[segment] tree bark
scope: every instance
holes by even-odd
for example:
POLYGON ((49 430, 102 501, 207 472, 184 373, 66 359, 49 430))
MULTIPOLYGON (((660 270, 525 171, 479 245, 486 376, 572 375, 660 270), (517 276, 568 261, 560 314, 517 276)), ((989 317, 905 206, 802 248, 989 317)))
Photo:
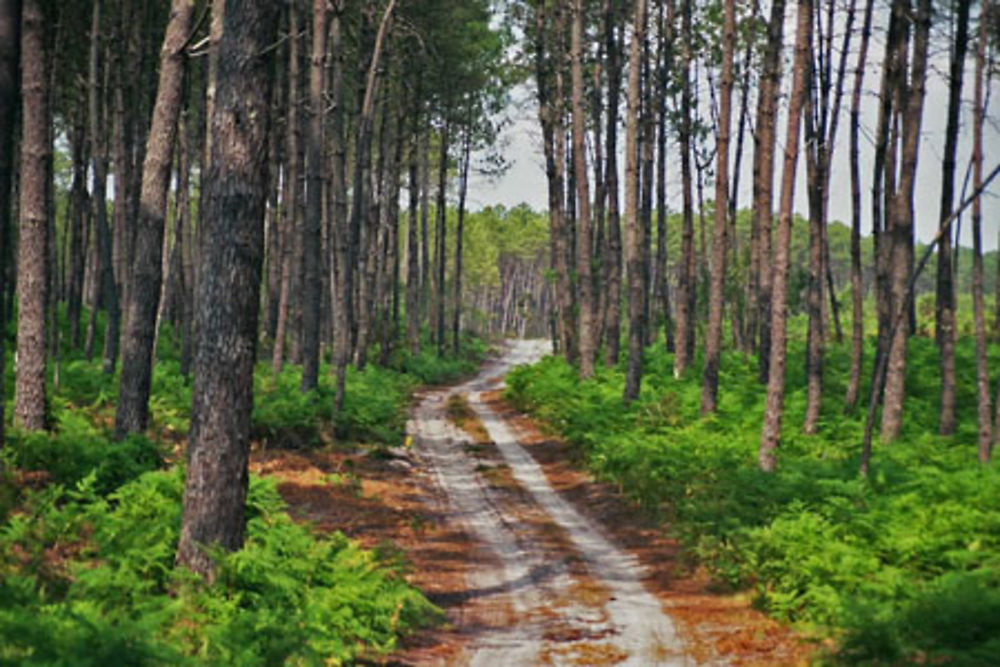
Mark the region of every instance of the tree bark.
MULTIPOLYGON (((891 269, 891 301, 894 309, 906 299, 907 282, 913 266, 913 234, 914 218, 913 201, 924 100, 932 7, 930 0, 918 0, 916 11, 911 14, 914 26, 912 58, 908 84, 903 76, 900 83, 902 144, 900 148, 899 183, 893 198, 890 217, 891 269)), ((887 370, 881 433, 883 441, 893 441, 898 435, 901 427, 905 392, 907 345, 910 329, 909 317, 896 331, 889 342, 889 361, 887 370)), ((910 11, 907 0, 898 0, 900 11, 910 11)))
POLYGON ((686 371, 694 354, 696 289, 695 280, 694 213, 692 189, 692 116, 694 112, 692 101, 691 81, 692 43, 692 0, 682 0, 682 61, 680 73, 681 81, 681 114, 679 135, 682 181, 682 212, 681 257, 678 266, 676 349, 673 369, 675 378, 680 378, 686 371))
POLYGON ((410 353, 415 356, 420 352, 420 312, 421 286, 419 225, 420 191, 420 154, 422 146, 421 136, 420 88, 419 84, 412 103, 408 171, 409 204, 407 226, 407 267, 406 290, 406 319, 407 341, 410 353))
POLYGON ((334 356, 334 369, 336 385, 334 403, 334 414, 342 410, 346 384, 346 371, 351 351, 351 333, 353 325, 353 307, 352 222, 348 214, 346 178, 346 163, 345 106, 343 85, 344 65, 342 21, 345 10, 345 0, 338 0, 335 4, 330 26, 332 64, 331 93, 333 108, 331 116, 331 143, 332 155, 331 178, 336 234, 336 251, 335 263, 337 274, 336 284, 339 301, 336 305, 334 356))
MULTIPOLYGON (((98 261, 96 267, 97 278, 100 282, 99 292, 108 315, 108 319, 103 358, 103 372, 107 375, 113 375, 117 363, 120 320, 120 308, 118 290, 114 276, 110 229, 107 220, 106 186, 107 180, 107 161, 104 142, 101 138, 102 118, 100 111, 100 89, 98 81, 98 50, 101 4, 99 0, 94 3, 92 23, 88 105, 90 123, 89 132, 90 152, 92 163, 92 179, 91 197, 95 224, 98 261)), ((94 310, 99 306, 95 302, 94 310)))
POLYGON ((657 89, 657 171, 656 197, 657 237, 655 279, 657 300, 662 310, 666 349, 669 354, 675 352, 675 333, 670 298, 670 288, 667 269, 667 203, 666 196, 667 168, 667 127, 668 112, 667 105, 668 87, 673 66, 673 44, 675 37, 674 24, 675 18, 675 3, 671 0, 665 7, 661 5, 659 20, 659 43, 657 89))
POLYGON ((776 454, 781 438, 785 386, 787 321, 787 284, 796 171, 802 107, 807 90, 807 80, 811 45, 813 0, 798 0, 793 83, 790 98, 784 151, 780 206, 772 278, 771 341, 766 406, 758 457, 759 468, 766 472, 773 472, 777 463, 776 454))
POLYGON ((306 192, 303 237, 303 254, 304 274, 302 320, 302 353, 303 369, 301 387, 304 392, 315 389, 318 382, 320 355, 320 334, 322 294, 322 207, 323 177, 322 172, 324 68, 326 56, 326 0, 313 0, 313 39, 310 66, 309 110, 308 137, 306 145, 306 192))
POLYGON ((856 407, 859 394, 864 342, 863 311, 863 280, 861 260, 861 187, 859 137, 860 123, 860 109, 871 29, 874 0, 867 0, 866 3, 854 82, 850 115, 850 156, 852 219, 850 244, 852 299, 852 323, 851 362, 848 386, 845 398, 845 408, 850 410, 856 407))
MULTIPOLYGON (((11 184, 13 168, 13 139, 14 121, 19 94, 18 82, 21 12, 21 0, 0 0, 0 378, 5 378, 6 314, 6 271, 8 266, 10 214, 11 210, 11 184)), ((0 448, 4 446, 5 404, 5 382, 0 381, 0 448)))
MULTIPOLYGON (((985 464, 989 462, 996 436, 991 430, 991 398, 989 394, 989 379, 987 361, 987 347, 983 298, 983 270, 981 228, 982 216, 982 197, 978 195, 972 203, 973 261, 973 300, 976 346, 978 410, 978 443, 977 452, 980 463, 985 464)), ((988 27, 992 16, 990 0, 983 0, 982 5, 976 54, 975 89, 973 105, 973 189, 980 190, 983 185, 983 131, 985 116, 984 88, 986 84, 986 52, 989 35, 988 27)), ((1000 405, 997 409, 997 426, 1000 427, 1000 405)))
POLYGON ((715 198, 715 222, 712 249, 712 269, 709 300, 710 305, 708 326, 706 338, 706 352, 701 395, 701 410, 703 414, 717 411, 718 380, 722 341, 723 305, 725 294, 727 243, 727 228, 729 176, 729 145, 731 126, 731 109, 735 31, 735 0, 725 0, 724 8, 722 70, 720 83, 717 146, 717 168, 715 176, 716 191, 715 198))
POLYGON ((633 34, 629 55, 629 69, 626 118, 625 185, 625 247, 628 282, 628 313, 629 317, 628 362, 623 400, 627 404, 639 397, 641 385, 642 363, 644 337, 643 326, 643 279, 641 263, 641 235, 639 215, 639 185, 638 142, 639 134, 641 55, 646 32, 647 0, 635 0, 633 34))
POLYGON ((154 340, 162 277, 162 251, 172 155, 177 133, 177 121, 180 113, 185 58, 184 49, 190 33, 194 6, 191 0, 173 0, 160 57, 160 74, 143 169, 141 196, 132 273, 132 284, 128 301, 121 378, 115 428, 116 438, 144 431, 148 423, 148 405, 152 375, 154 340))
POLYGON ((440 147, 438 163, 438 184, 435 216, 436 220, 435 247, 435 258, 434 311, 435 321, 434 325, 435 341, 438 356, 444 356, 445 346, 446 269, 447 259, 446 245, 447 177, 448 154, 450 137, 450 123, 446 117, 440 135, 440 147))
POLYGON ((281 239, 281 284, 274 347, 272 351, 272 372, 277 375, 283 371, 292 306, 297 254, 296 224, 300 200, 299 161, 299 95, 300 91, 299 14, 296 2, 288 3, 289 30, 288 63, 288 90, 285 120, 286 139, 284 161, 284 187, 282 211, 282 224, 279 232, 281 239))
POLYGON ((454 355, 458 355, 460 351, 460 333, 462 302, 462 283, 463 261, 464 225, 472 142, 473 123, 475 122, 473 115, 474 108, 470 99, 462 150, 462 157, 459 187, 459 196, 456 231, 456 246, 453 293, 452 332, 452 346, 454 355))
MULTIPOLYGON (((73 167, 73 176, 70 193, 70 214, 68 219, 69 225, 63 237, 69 236, 69 277, 67 288, 67 317, 69 321, 70 344, 74 347, 79 347, 82 342, 80 323, 85 272, 89 215, 87 210, 90 202, 86 188, 87 170, 87 160, 85 118, 86 106, 78 103, 70 138, 70 142, 73 167)), ((92 45, 91 52, 93 62, 92 73, 96 78, 96 46, 92 45)), ((99 10, 99 2, 94 2, 95 15, 99 10)))
POLYGON ((607 117, 606 136, 607 244, 605 260, 605 286, 607 302, 605 318, 605 365, 610 368, 618 364, 621 332, 622 253, 617 156, 621 70, 619 61, 620 41, 614 36, 618 26, 615 10, 616 3, 609 1, 605 5, 605 31, 608 77, 607 117))
POLYGON ((40 0, 25 0, 23 4, 21 30, 22 100, 19 184, 19 224, 17 290, 18 295, 17 340, 18 361, 16 371, 14 425, 26 430, 37 431, 47 428, 46 358, 46 290, 49 274, 47 257, 48 239, 48 212, 46 202, 47 161, 51 150, 49 142, 49 100, 47 62, 44 45, 46 20, 40 0))
POLYGON ((249 435, 263 249, 263 225, 266 201, 269 82, 266 48, 272 43, 276 30, 275 2, 228 2, 219 49, 219 64, 215 104, 211 124, 214 146, 208 175, 210 197, 206 203, 204 246, 197 304, 198 334, 182 523, 177 563, 211 579, 215 567, 206 549, 217 546, 232 551, 242 547, 248 474, 249 435))
POLYGON ((774 162, 777 130, 777 107, 781 84, 783 40, 785 13, 785 0, 774 0, 771 5, 771 13, 768 25, 768 37, 763 58, 757 110, 753 173, 754 226, 756 243, 751 249, 749 312, 754 320, 750 337, 757 339, 759 378, 762 383, 767 384, 770 371, 772 291, 772 247, 774 162))
POLYGON ((586 122, 584 104, 583 58, 582 54, 584 35, 583 0, 574 0, 572 6, 571 48, 570 57, 571 64, 572 136, 577 206, 577 230, 576 263, 579 314, 578 321, 578 333, 580 364, 580 377, 584 380, 593 376, 595 349, 593 324, 594 310, 591 268, 592 258, 589 177, 587 172, 585 142, 586 122))
MULTIPOLYGON (((936 305, 936 337, 939 346, 942 384, 941 389, 939 421, 939 431, 943 436, 954 433, 956 426, 955 404, 956 386, 956 367, 955 356, 956 334, 955 325, 956 309, 951 239, 950 234, 945 234, 940 241, 937 256, 936 305)), ((942 185, 939 216, 942 223, 950 215, 954 200, 956 158, 960 118, 961 98, 968 39, 968 28, 971 0, 958 0, 955 4, 955 37, 951 47, 949 78, 949 95, 944 152, 942 160, 942 185)))

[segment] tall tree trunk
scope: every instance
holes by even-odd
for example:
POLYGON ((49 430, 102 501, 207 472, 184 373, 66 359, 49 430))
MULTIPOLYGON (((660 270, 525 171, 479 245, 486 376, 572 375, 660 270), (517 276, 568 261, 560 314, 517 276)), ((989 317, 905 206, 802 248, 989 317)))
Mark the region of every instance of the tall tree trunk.
POLYGON ((750 335, 758 340, 759 381, 766 384, 769 378, 771 345, 772 277, 772 245, 774 164, 777 129, 777 107, 781 84, 783 42, 785 14, 785 0, 774 0, 771 5, 771 12, 768 25, 768 37, 762 63, 762 73, 758 98, 753 170, 754 228, 756 232, 756 247, 751 249, 750 288, 749 310, 756 323, 750 335))
POLYGON ((617 147, 621 74, 619 59, 621 41, 614 36, 618 27, 615 3, 608 0, 605 5, 605 31, 608 77, 607 119, 606 134, 607 245, 604 263, 606 267, 604 287, 608 299, 605 318, 605 366, 612 367, 618 363, 621 331, 622 251, 619 198, 617 147))
MULTIPOLYGON (((78 103, 70 138, 70 142, 73 167, 73 176, 70 194, 70 205, 69 224, 63 238, 70 237, 68 264, 69 264, 69 283, 67 287, 67 314, 70 330, 70 342, 73 347, 78 347, 82 344, 80 322, 84 282, 89 224, 88 208, 89 202, 86 184, 87 174, 87 162, 85 118, 86 106, 78 103)), ((96 46, 92 44, 91 51, 93 65, 92 74, 96 77, 96 46)), ((99 2, 94 2, 94 13, 99 12, 99 2)))
POLYGON ((129 296, 118 407, 116 412, 115 435, 120 438, 129 433, 139 433, 145 430, 148 422, 148 404, 151 384, 156 317, 158 311, 162 276, 162 252, 171 162, 182 98, 183 75, 185 58, 184 49, 190 33, 194 7, 190 0, 173 0, 160 58, 160 71, 152 122, 143 166, 142 185, 132 276, 132 285, 129 296))
POLYGON ((857 404, 859 394, 864 342, 863 315, 863 278, 861 262, 861 185, 859 135, 860 123, 860 109, 871 29, 874 0, 866 0, 861 38, 855 71, 850 116, 850 157, 852 220, 850 244, 852 299, 852 330, 850 375, 845 400, 845 407, 849 410, 854 408, 857 404))
MULTIPOLYGON (((598 42, 591 76, 590 108, 592 133, 594 193, 591 253, 592 268, 591 287, 594 303, 594 310, 592 320, 593 338, 595 351, 599 351, 602 344, 606 319, 607 293, 604 286, 606 246, 605 231, 607 193, 604 170, 605 164, 602 132, 603 126, 604 54, 606 43, 606 38, 602 31, 598 42)), ((606 11, 609 0, 605 0, 602 11, 606 11)))
POLYGON ((798 0, 793 83, 790 97, 784 153, 780 204, 772 280, 771 338, 766 407, 758 456, 759 467, 766 472, 773 472, 777 463, 776 454, 781 438, 785 386, 787 321, 787 285, 794 193, 802 108, 807 90, 807 80, 811 45, 813 0, 798 0))
POLYGON ((46 20, 40 0, 25 0, 23 4, 21 30, 22 102, 19 183, 20 202, 19 207, 20 220, 18 240, 17 287, 18 295, 17 340, 18 363, 16 369, 14 425, 27 430, 44 430, 47 426, 46 359, 46 288, 49 268, 47 254, 49 225, 46 201, 47 162, 51 149, 49 142, 49 124, 50 120, 47 63, 44 44, 46 20))
MULTIPOLYGON (((17 103, 19 98, 18 81, 21 11, 20 0, 0 0, 0 379, 5 377, 5 357, 7 316, 6 309, 6 273, 8 265, 10 216, 11 210, 11 184, 13 168, 13 134, 17 103)), ((0 448, 4 446, 5 404, 5 382, 0 381, 0 448)))
POLYGON ((682 0, 682 62, 680 71, 681 83, 681 113, 679 137, 681 157, 682 189, 682 211, 681 256, 678 266, 676 349, 673 369, 675 378, 680 378, 686 371, 694 354, 696 289, 695 278, 695 260, 692 182, 692 168, 693 110, 691 84, 691 66, 693 55, 692 0, 682 0))
MULTIPOLYGON (((979 431, 977 454, 981 464, 989 463, 996 434, 991 432, 989 382, 984 315, 981 226, 982 216, 982 197, 978 195, 972 203, 973 257, 973 292, 976 346, 979 431)), ((985 114, 984 88, 987 82, 986 59, 987 42, 990 37, 989 27, 993 18, 990 0, 983 0, 980 21, 976 56, 975 89, 973 107, 973 189, 980 190, 983 185, 983 133, 985 114)), ((997 409, 997 427, 1000 427, 1000 405, 997 409)))
POLYGON ((300 63, 299 14, 297 3, 291 1, 288 5, 289 28, 288 63, 288 90, 285 123, 286 137, 284 161, 284 186, 281 228, 279 232, 281 239, 281 284, 274 347, 272 351, 272 372, 277 375, 283 370, 292 306, 297 257, 296 224, 300 200, 299 159, 299 124, 300 63))
POLYGON ((655 172, 656 120, 654 110, 654 67, 651 46, 650 14, 647 2, 647 24, 645 29, 646 35, 643 43, 640 88, 641 93, 640 130, 640 164, 639 168, 640 192, 639 214, 640 218, 640 237, 639 244, 641 251, 640 265, 642 273, 642 316, 643 348, 651 344, 651 332, 655 333, 654 327, 650 326, 653 315, 651 307, 653 301, 652 286, 652 213, 655 172))
MULTIPOLYGON (((283 206, 281 190, 283 151, 280 129, 281 123, 276 120, 270 126, 268 141, 268 160, 269 166, 268 189, 267 220, 265 224, 266 307, 263 327, 265 336, 275 343, 280 302, 282 263, 281 217, 283 206)), ((271 119, 279 119, 283 109, 282 86, 276 84, 272 88, 271 119)))
MULTIPOLYGON (((890 218, 891 268, 890 283, 893 310, 907 302, 907 283, 913 267, 913 235, 914 217, 913 202, 923 109, 932 11, 930 0, 918 0, 916 10, 911 14, 914 27, 909 83, 902 77, 900 90, 902 122, 902 144, 900 148, 899 185, 894 195, 890 218)), ((910 322, 908 318, 896 331, 889 342, 889 361, 887 369, 881 432, 883 441, 892 441, 898 436, 902 421, 907 360, 907 342, 910 330, 910 322)), ((907 11, 907 0, 899 0, 901 11, 907 11)))
MULTIPOLYGON (((823 245, 823 190, 826 179, 824 173, 827 149, 825 132, 826 112, 823 85, 823 35, 821 31, 818 36, 818 48, 811 48, 808 66, 808 82, 803 111, 806 155, 808 204, 809 208, 809 259, 806 298, 806 310, 808 315, 806 357, 807 402, 803 430, 807 434, 815 434, 819 420, 822 396, 823 352, 824 337, 823 312, 823 270, 824 266, 823 245)), ((822 28, 821 10, 817 14, 816 25, 822 28)))
POLYGON ((303 371, 301 385, 302 391, 308 391, 317 387, 320 358, 320 335, 322 292, 322 204, 323 182, 322 172, 324 68, 326 56, 326 0, 313 0, 313 40, 310 64, 309 113, 308 136, 306 147, 306 165, 307 175, 303 243, 304 283, 303 287, 302 350, 303 371))
POLYGON ((459 196, 456 231, 456 247, 453 292, 452 333, 452 346, 454 355, 458 355, 460 351, 460 333, 462 302, 462 282, 463 260, 464 224, 472 142, 473 125, 474 121, 472 104, 470 99, 468 113, 462 147, 462 157, 459 187, 459 196))
POLYGON ((643 279, 641 263, 641 236, 639 214, 639 171, 638 156, 639 120, 641 100, 640 91, 641 60, 643 44, 645 40, 647 7, 646 0, 635 0, 633 34, 629 52, 629 69, 626 120, 625 183, 625 240, 626 268, 628 280, 628 313, 629 317, 628 362, 623 400, 628 403, 638 398, 641 386, 643 343, 643 279))
MULTIPOLYGON (((888 349, 888 333, 891 326, 891 319, 887 270, 889 262, 888 255, 890 244, 887 231, 889 227, 887 220, 890 214, 888 207, 895 184, 895 159, 888 159, 891 135, 892 119, 894 115, 894 89, 900 66, 895 55, 903 32, 898 11, 890 11, 879 96, 879 113, 876 130, 873 165, 872 206, 872 238, 875 272, 876 311, 878 323, 878 334, 874 367, 879 367, 888 349)), ((877 396, 882 397, 882 386, 871 388, 877 396)))
MULTIPOLYGON (((104 142, 101 136, 102 123, 98 66, 98 52, 101 4, 99 0, 93 6, 88 102, 90 155, 92 160, 92 179, 91 198, 95 223, 97 251, 96 278, 100 283, 99 292, 108 315, 103 364, 103 372, 107 375, 113 375, 117 363, 120 319, 120 309, 117 286, 115 282, 112 262, 111 233, 107 220, 106 186, 107 178, 107 161, 104 142)), ((94 311, 99 306, 95 302, 94 311)))
POLYGON ((274 39, 276 28, 275 3, 258 0, 227 5, 219 51, 217 90, 211 125, 214 146, 208 174, 210 197, 206 203, 204 239, 197 306, 198 334, 181 533, 177 556, 177 563, 211 579, 215 565, 206 549, 217 547, 232 551, 242 547, 248 475, 249 438, 263 248, 263 226, 266 201, 269 94, 268 59, 261 55, 274 39))
POLYGON ((577 276, 579 314, 578 321, 578 334, 580 362, 580 377, 584 379, 593 377, 595 349, 593 324, 594 310, 591 270, 592 259, 589 178, 586 165, 585 136, 586 113, 584 108, 583 49, 584 31, 583 0, 574 0, 572 5, 571 50, 570 54, 571 68, 572 131, 573 157, 576 184, 577 218, 576 268, 577 276))
MULTIPOLYGON (((940 400, 939 431, 943 436, 954 433, 956 425, 955 405, 956 383, 955 347, 956 343, 955 318, 955 293, 950 234, 944 234, 939 245, 937 257, 936 304, 936 337, 939 345, 942 383, 940 400)), ((951 48, 949 79, 949 94, 944 153, 942 160, 942 185, 939 218, 942 223, 950 216, 953 207, 957 145, 960 120, 961 97, 968 38, 968 28, 971 0, 956 0, 955 5, 955 36, 951 48)))
POLYGON ((657 225, 656 268, 655 270, 657 298, 663 313, 666 350, 671 353, 675 352, 675 337, 670 297, 670 289, 667 271, 667 205, 666 196, 667 168, 667 124, 668 112, 667 105, 668 87, 673 66, 673 44, 675 37, 674 23, 675 19, 675 3, 671 0, 665 7, 661 4, 659 19, 659 45, 657 87, 657 164, 656 203, 657 225))
POLYGON ((718 378, 722 344, 723 306, 725 287, 727 244, 727 227, 729 176, 729 145, 731 125, 731 109, 735 29, 735 0, 725 0, 724 13, 722 71, 720 84, 717 144, 717 157, 715 209, 715 223, 712 247, 712 270, 709 301, 710 305, 708 328, 706 338, 706 354, 701 396, 701 413, 715 412, 717 407, 718 378))
POLYGON ((440 135, 440 147, 438 163, 438 184, 435 216, 436 220, 435 247, 435 255, 434 314, 435 320, 433 328, 435 335, 435 342, 438 356, 444 356, 445 341, 446 275, 447 254, 446 249, 447 177, 448 154, 450 135, 450 123, 446 117, 440 135))
MULTIPOLYGON (((355 143, 355 166, 353 182, 350 247, 355 254, 348 266, 359 260, 359 293, 361 300, 355 309, 359 316, 356 323, 355 362, 359 369, 365 365, 367 352, 367 339, 371 313, 367 303, 368 281, 366 273, 369 269, 363 246, 371 247, 370 243, 362 243, 362 231, 371 232, 375 230, 362 229, 370 198, 364 186, 370 172, 372 135, 374 124, 375 100, 379 79, 379 65, 396 1, 390 0, 383 13, 372 49, 372 55, 364 78, 365 84, 362 96, 355 143)), ((367 242, 370 234, 365 234, 364 238, 367 242)), ((370 10, 376 10, 373 3, 370 10)))
POLYGON ((344 125, 345 117, 343 78, 344 73, 343 28, 342 23, 345 10, 345 0, 336 0, 330 26, 332 63, 331 92, 333 107, 331 118, 331 144, 332 160, 331 173, 336 233, 336 281, 338 302, 336 306, 334 357, 334 369, 336 385, 334 403, 334 413, 338 414, 342 410, 346 386, 346 373, 351 351, 351 333, 353 326, 353 305, 352 222, 348 214, 346 178, 346 138, 344 125))
POLYGON ((419 83, 412 102, 408 171, 409 204, 407 226, 407 268, 406 291, 406 318, 407 342, 411 354, 415 356, 420 353, 420 314, 421 284, 419 233, 420 177, 421 122, 422 118, 420 111, 421 97, 419 83))

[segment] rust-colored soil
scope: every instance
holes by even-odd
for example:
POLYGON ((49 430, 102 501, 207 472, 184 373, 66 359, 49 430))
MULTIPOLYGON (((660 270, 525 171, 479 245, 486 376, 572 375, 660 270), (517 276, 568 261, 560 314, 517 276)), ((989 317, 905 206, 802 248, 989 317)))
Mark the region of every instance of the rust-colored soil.
MULTIPOLYGON (((466 618, 469 597, 467 573, 487 556, 448 516, 444 496, 416 459, 372 457, 363 450, 347 451, 330 446, 321 451, 262 450, 252 455, 251 470, 278 478, 280 491, 295 518, 312 523, 319 531, 339 530, 368 547, 390 547, 403 551, 413 566, 408 579, 446 611, 453 624, 412 638, 396 653, 383 660, 381 664, 453 664, 462 661, 463 651, 476 636, 478 621, 474 614, 466 618)), ((638 557, 650 574, 644 583, 660 600, 684 633, 690 655, 699 662, 720 662, 739 665, 806 665, 817 647, 752 608, 746 595, 717 592, 705 572, 688 567, 680 548, 653 519, 624 501, 614 487, 590 479, 570 445, 548 434, 503 401, 498 390, 484 396, 491 408, 517 427, 522 444, 542 466, 552 486, 590 518, 597 521, 617 543, 638 557)), ((518 499, 525 493, 513 478, 480 423, 461 397, 448 406, 449 417, 471 435, 465 451, 481 462, 479 472, 497 494, 499 503, 523 508, 515 514, 536 545, 554 554, 568 553, 567 539, 547 517, 526 512, 518 499)), ((539 657, 542 663, 615 664, 623 656, 602 654, 609 649, 597 637, 575 636, 563 638, 554 612, 552 625, 547 625, 546 638, 554 648, 539 657), (561 640, 575 643, 559 656, 561 640)), ((609 591, 587 576, 586 567, 569 559, 562 560, 577 582, 565 603, 598 608, 606 599, 609 591)))
POLYGON ((744 594, 719 592, 705 571, 689 567, 677 542, 669 537, 651 516, 624 500, 613 485, 597 482, 585 472, 573 446, 543 431, 529 418, 519 413, 503 400, 499 390, 483 396, 495 412, 517 427, 521 443, 543 468, 551 485, 580 511, 598 522, 617 543, 638 557, 650 574, 645 582, 684 631, 691 655, 699 662, 721 661, 736 665, 807 665, 816 651, 816 645, 751 607, 749 597, 744 594))
MULTIPOLYGON (((276 477, 279 481, 279 491, 289 505, 293 518, 311 522, 320 531, 338 530, 369 547, 392 547, 404 551, 413 568, 407 579, 425 593, 430 600, 447 611, 462 607, 466 568, 476 561, 476 550, 468 536, 444 519, 442 500, 434 484, 417 469, 408 469, 402 464, 370 457, 361 452, 343 452, 330 449, 311 452, 276 450, 254 453, 250 469, 260 474, 276 477)), ((409 639, 400 651, 380 662, 384 664, 448 664, 454 661, 469 639, 455 627, 446 626, 409 639)))

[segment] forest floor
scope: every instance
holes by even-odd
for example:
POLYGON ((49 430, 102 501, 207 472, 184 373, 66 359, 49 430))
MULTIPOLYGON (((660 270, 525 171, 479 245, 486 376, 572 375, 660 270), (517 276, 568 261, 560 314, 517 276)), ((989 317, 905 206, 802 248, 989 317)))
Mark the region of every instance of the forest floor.
POLYGON ((533 362, 547 351, 543 342, 520 341, 508 345, 501 357, 488 363, 474 379, 454 387, 428 389, 418 393, 408 426, 407 442, 396 448, 368 451, 266 451, 255 454, 252 470, 279 478, 279 488, 295 517, 313 523, 318 530, 340 530, 368 546, 401 556, 412 564, 410 580, 447 613, 448 625, 410 639, 396 654, 376 662, 400 665, 468 664, 657 665, 722 664, 806 664, 817 647, 752 608, 748 595, 718 590, 651 518, 622 499, 615 488, 592 480, 570 446, 545 433, 501 399, 502 378, 513 365, 533 362))

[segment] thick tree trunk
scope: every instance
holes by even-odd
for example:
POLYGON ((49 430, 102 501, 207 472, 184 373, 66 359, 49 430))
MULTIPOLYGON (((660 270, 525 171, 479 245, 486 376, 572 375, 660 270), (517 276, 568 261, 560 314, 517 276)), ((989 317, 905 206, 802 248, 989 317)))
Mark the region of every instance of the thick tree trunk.
POLYGON ((470 101, 469 113, 466 120, 467 124, 462 146, 462 157, 459 187, 459 196, 456 231, 456 246, 453 293, 452 332, 452 346, 454 355, 458 355, 460 351, 460 334, 462 303, 462 287, 464 228, 464 221, 466 213, 466 203, 472 143, 472 136, 474 119, 472 114, 473 108, 470 101))
POLYGON ((17 290, 18 294, 17 343, 18 360, 16 374, 14 425, 27 430, 44 430, 47 425, 46 361, 46 290, 49 274, 47 255, 49 226, 46 199, 47 163, 51 149, 49 142, 49 124, 50 120, 47 63, 45 52, 45 17, 40 0, 24 0, 21 29, 22 102, 19 183, 19 224, 17 290))
POLYGON ((304 392, 317 387, 320 358, 320 332, 322 301, 322 203, 323 183, 322 166, 324 87, 324 67, 326 56, 326 0, 313 0, 313 39, 310 63, 309 114, 306 149, 306 190, 303 238, 303 261, 304 279, 302 303, 302 355, 303 369, 301 387, 304 392))
POLYGON ((626 404, 638 398, 641 385, 643 345, 643 278, 641 264, 641 235, 639 215, 639 171, 638 156, 639 120, 641 100, 640 93, 641 56, 646 30, 647 0, 635 0, 634 13, 633 35, 629 53, 629 69, 626 120, 625 183, 625 247, 628 282, 628 313, 629 317, 628 364, 623 398, 626 404))
POLYGON ((753 173, 754 226, 756 242, 751 248, 750 284, 748 308, 754 323, 751 327, 750 337, 757 340, 759 375, 761 383, 767 384, 770 369, 772 290, 772 246, 774 161, 777 130, 777 107, 781 84, 782 59, 785 13, 785 0, 773 0, 768 27, 768 37, 763 58, 757 110, 753 173))
POLYGON ((776 454, 781 438, 785 388, 787 320, 787 285, 796 171, 802 107, 807 90, 807 81, 811 44, 813 0, 798 0, 793 83, 790 97, 784 153, 780 205, 772 276, 771 343, 767 389, 766 407, 758 456, 758 462, 762 471, 771 472, 776 468, 777 461, 776 454))
POLYGON ((120 438, 130 433, 140 433, 146 429, 148 421, 148 403, 152 376, 153 348, 162 277, 162 252, 171 162, 177 131, 177 122, 181 105, 185 55, 184 48, 190 33, 194 7, 190 0, 173 0, 160 58, 160 70, 152 121, 143 167, 142 186, 132 274, 132 285, 129 296, 118 407, 116 412, 115 435, 120 438))
POLYGON ((573 158, 576 186, 577 218, 576 271, 577 275, 579 315, 578 320, 578 333, 580 364, 580 377, 584 379, 593 377, 595 349, 593 322, 594 315, 593 288, 591 273, 592 258, 589 178, 586 165, 585 137, 586 113, 584 108, 583 49, 584 31, 583 0, 574 0, 572 7, 571 47, 572 125, 573 158))
POLYGON ((219 55, 217 90, 211 125, 214 147, 208 175, 210 197, 206 203, 197 313, 198 336, 186 483, 177 563, 211 579, 214 565, 206 548, 220 547, 232 551, 242 546, 248 474, 249 436, 263 246, 263 225, 266 201, 269 82, 267 57, 261 55, 272 42, 276 32, 275 4, 265 0, 230 4, 226 9, 219 55))
MULTIPOLYGON (((11 184, 13 169, 13 134, 17 103, 19 98, 18 85, 21 9, 19 0, 0 0, 0 378, 5 378, 6 314, 6 273, 8 265, 10 216, 11 210, 11 184)), ((5 382, 0 381, 0 447, 4 446, 5 404, 5 382)))
POLYGON ((695 281, 694 210, 692 191, 692 169, 693 109, 691 85, 692 41, 692 0, 682 0, 682 62, 680 71, 681 83, 681 114, 679 135, 682 181, 682 211, 681 256, 678 264, 676 347, 673 370, 675 378, 680 378, 686 371, 694 354, 696 286, 695 281))
POLYGON ((860 389, 861 367, 863 359, 864 336, 863 319, 863 280, 861 260, 861 186, 859 136, 860 126, 860 109, 871 29, 874 0, 867 0, 866 3, 854 82, 850 115, 850 156, 852 219, 850 244, 852 299, 852 323, 851 362, 848 386, 845 398, 845 407, 850 410, 856 407, 860 389))
POLYGON ((723 305, 725 294, 727 243, 727 227, 729 176, 729 145, 731 126, 731 109, 735 31, 735 0, 725 0, 724 8, 722 70, 719 97, 719 112, 717 136, 717 157, 715 207, 715 222, 712 247, 712 269, 709 300, 710 305, 708 326, 706 338, 706 352, 701 395, 701 413, 715 412, 717 405, 718 382, 722 343, 723 305))
MULTIPOLYGON (((942 384, 941 389, 939 421, 939 431, 943 436, 954 433, 956 426, 955 404, 956 386, 955 346, 956 342, 955 317, 955 292, 950 234, 944 234, 939 245, 937 256, 936 301, 936 338, 939 345, 942 384)), ((942 160, 942 184, 939 217, 942 222, 951 215, 954 197, 957 144, 960 120, 961 97, 966 54, 968 46, 968 28, 971 0, 958 0, 955 4, 955 37, 951 47, 949 82, 949 95, 944 152, 942 160)))

